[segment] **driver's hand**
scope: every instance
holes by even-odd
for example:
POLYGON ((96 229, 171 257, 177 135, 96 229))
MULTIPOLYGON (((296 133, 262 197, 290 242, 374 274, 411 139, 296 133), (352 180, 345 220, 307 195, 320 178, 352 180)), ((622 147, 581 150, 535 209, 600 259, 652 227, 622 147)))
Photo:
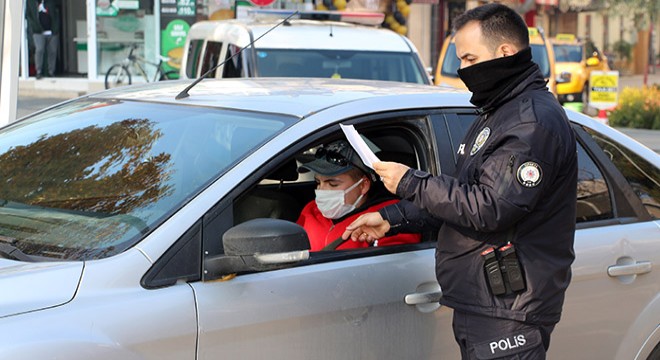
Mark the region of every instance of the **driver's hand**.
POLYGON ((365 241, 370 243, 383 237, 390 230, 390 225, 388 221, 384 220, 378 212, 364 213, 348 226, 342 236, 345 240, 349 238, 353 241, 365 241))

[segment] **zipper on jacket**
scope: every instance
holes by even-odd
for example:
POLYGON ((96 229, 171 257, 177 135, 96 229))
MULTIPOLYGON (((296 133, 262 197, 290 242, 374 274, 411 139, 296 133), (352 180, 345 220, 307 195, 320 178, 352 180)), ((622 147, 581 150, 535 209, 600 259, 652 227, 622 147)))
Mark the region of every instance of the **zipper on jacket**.
POLYGON ((501 181, 497 191, 498 195, 502 195, 503 191, 504 191, 506 186, 512 181, 513 172, 513 168, 515 163, 515 155, 510 155, 507 165, 507 171, 505 171, 503 180, 501 181))

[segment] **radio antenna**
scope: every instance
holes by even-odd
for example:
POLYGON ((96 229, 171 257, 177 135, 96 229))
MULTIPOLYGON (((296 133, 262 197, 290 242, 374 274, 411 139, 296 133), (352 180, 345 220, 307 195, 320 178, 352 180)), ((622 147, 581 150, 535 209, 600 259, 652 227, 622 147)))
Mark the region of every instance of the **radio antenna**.
POLYGON ((214 71, 219 67, 243 52, 246 49, 252 46, 257 41, 270 32, 279 26, 283 24, 288 22, 288 20, 294 16, 299 14, 299 11, 296 11, 291 14, 278 23, 258 37, 252 41, 246 46, 242 48, 237 52, 225 60, 211 68, 189 85, 175 97, 176 100, 180 100, 189 97, 189 90, 191 89, 204 79, 205 77, 214 71))

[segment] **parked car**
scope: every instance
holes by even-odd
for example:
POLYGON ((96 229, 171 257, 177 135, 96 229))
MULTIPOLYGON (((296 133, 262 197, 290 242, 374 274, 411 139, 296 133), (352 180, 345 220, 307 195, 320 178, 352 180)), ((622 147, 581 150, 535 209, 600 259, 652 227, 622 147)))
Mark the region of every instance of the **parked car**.
POLYGON ((557 94, 560 102, 582 102, 586 104, 589 98, 589 81, 591 72, 595 70, 602 71, 610 71, 607 58, 597 49, 593 43, 580 40, 571 34, 559 34, 551 40, 555 57, 555 71, 557 75, 557 94))
MULTIPOLYGON (((205 79, 188 91, 189 97, 177 96, 190 81, 177 80, 113 89, 62 103, 0 128, 0 298, 0 359, 262 359, 459 359, 452 331, 451 310, 438 304, 441 291, 434 274, 435 233, 422 234, 422 243, 341 251, 309 252, 305 231, 294 223, 303 205, 314 198, 314 179, 298 176, 297 166, 321 144, 344 137, 339 124, 353 124, 383 160, 395 160, 435 174, 453 174, 460 140, 476 116, 469 93, 432 86, 375 81, 320 79, 255 78, 251 79, 205 79)), ((579 174, 573 280, 568 290, 562 319, 553 335, 549 359, 657 359, 660 339, 660 271, 660 155, 611 128, 581 114, 568 111, 578 142, 579 174)))
POLYGON ((431 84, 430 77, 415 47, 409 39, 391 30, 360 24, 373 22, 373 17, 378 17, 377 24, 382 23, 383 13, 344 13, 345 20, 330 12, 303 12, 300 17, 289 20, 280 26, 276 26, 288 12, 280 12, 273 10, 263 10, 243 19, 198 22, 192 25, 187 36, 180 74, 181 78, 198 78, 223 61, 228 61, 206 77, 226 78, 243 77, 308 77, 385 80, 425 84, 431 84))
MULTIPOLYGON (((556 95, 556 89, 555 62, 552 46, 546 39, 542 28, 530 27, 528 29, 533 61, 538 65, 543 75, 547 82, 548 89, 556 95)), ((462 89, 468 89, 459 77, 457 72, 460 67, 460 59, 457 58, 454 40, 454 36, 450 35, 444 42, 439 57, 434 78, 434 84, 442 86, 447 86, 462 89)))

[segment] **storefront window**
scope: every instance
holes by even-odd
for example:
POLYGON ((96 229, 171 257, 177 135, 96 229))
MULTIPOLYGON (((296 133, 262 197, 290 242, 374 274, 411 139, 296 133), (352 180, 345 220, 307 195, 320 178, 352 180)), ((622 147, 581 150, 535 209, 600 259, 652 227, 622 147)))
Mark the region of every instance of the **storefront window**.
MULTIPOLYGON (((97 69, 99 76, 104 76, 111 66, 122 62, 128 56, 130 49, 134 47, 133 54, 155 65, 145 64, 141 65, 150 79, 156 73, 156 65, 159 51, 156 47, 156 24, 154 14, 154 5, 153 1, 133 0, 114 1, 106 0, 97 0, 96 5, 97 55, 97 69)), ((144 81, 137 70, 129 69, 132 74, 133 83, 144 81)))

